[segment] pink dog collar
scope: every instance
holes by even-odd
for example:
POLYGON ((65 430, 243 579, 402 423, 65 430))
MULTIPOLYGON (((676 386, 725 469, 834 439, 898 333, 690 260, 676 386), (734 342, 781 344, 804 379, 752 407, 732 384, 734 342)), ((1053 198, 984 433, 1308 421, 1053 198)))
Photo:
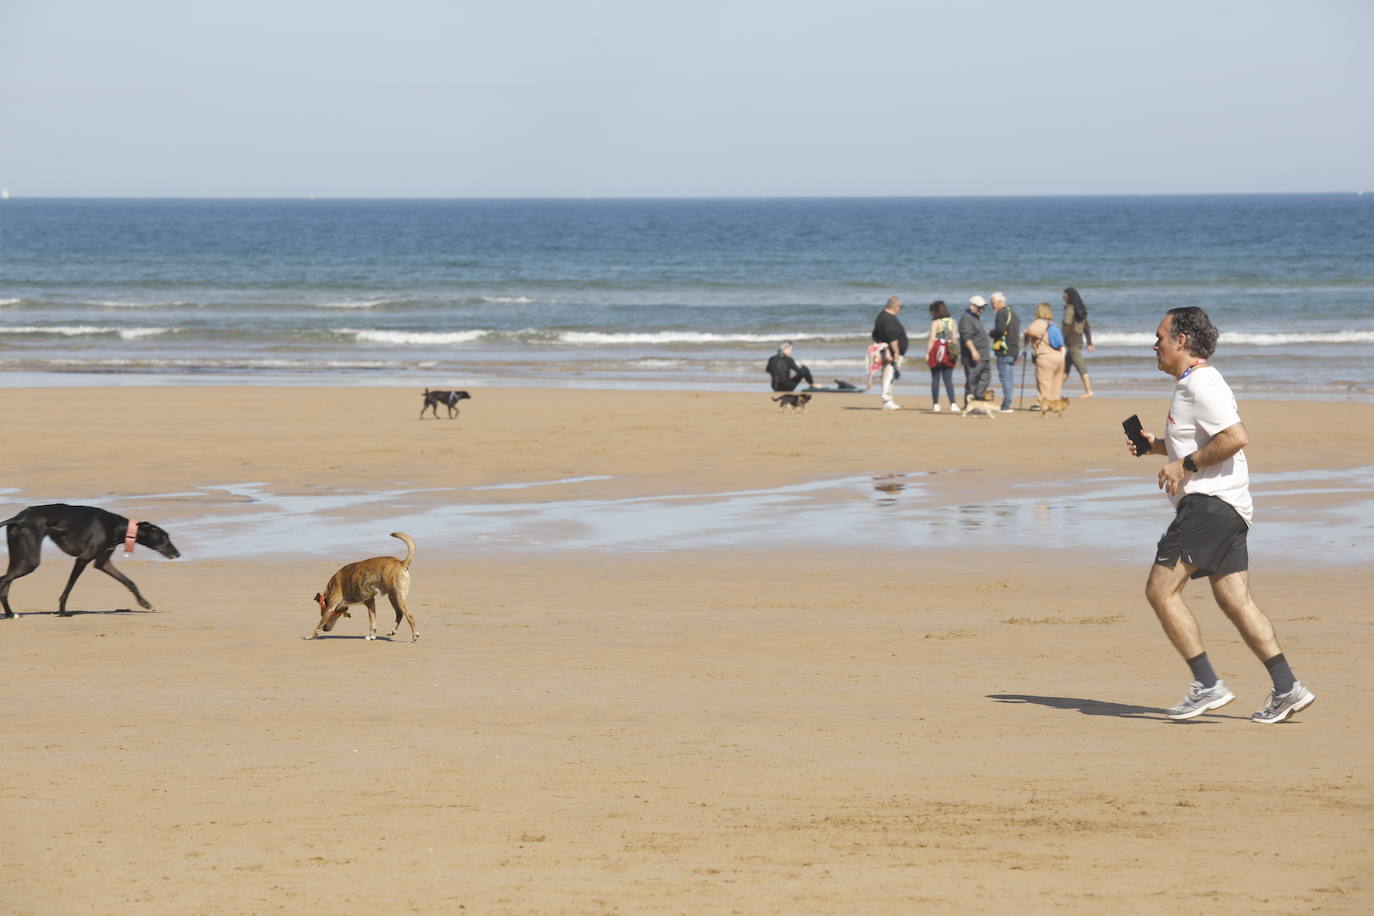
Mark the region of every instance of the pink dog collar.
POLYGON ((124 539, 124 556, 127 558, 133 555, 136 539, 138 522, 130 518, 124 539))

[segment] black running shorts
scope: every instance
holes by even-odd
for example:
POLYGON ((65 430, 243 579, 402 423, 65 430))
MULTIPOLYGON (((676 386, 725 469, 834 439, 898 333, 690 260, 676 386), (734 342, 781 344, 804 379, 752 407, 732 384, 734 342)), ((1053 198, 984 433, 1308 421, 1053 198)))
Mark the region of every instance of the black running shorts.
POLYGON ((1187 494, 1180 500, 1175 519, 1158 543, 1155 564, 1173 568, 1180 559, 1195 570, 1191 577, 1220 576, 1248 569, 1247 524, 1232 506, 1218 497, 1200 494, 1187 494))

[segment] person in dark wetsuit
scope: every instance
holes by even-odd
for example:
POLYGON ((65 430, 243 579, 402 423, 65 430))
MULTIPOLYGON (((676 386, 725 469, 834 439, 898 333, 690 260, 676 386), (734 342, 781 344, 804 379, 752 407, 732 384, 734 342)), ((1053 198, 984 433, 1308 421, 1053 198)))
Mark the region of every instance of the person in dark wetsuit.
POLYGON ((804 380, 808 387, 816 387, 809 369, 795 360, 792 355, 794 345, 789 341, 783 343, 768 361, 765 369, 770 375, 773 390, 779 392, 790 392, 795 390, 804 380))

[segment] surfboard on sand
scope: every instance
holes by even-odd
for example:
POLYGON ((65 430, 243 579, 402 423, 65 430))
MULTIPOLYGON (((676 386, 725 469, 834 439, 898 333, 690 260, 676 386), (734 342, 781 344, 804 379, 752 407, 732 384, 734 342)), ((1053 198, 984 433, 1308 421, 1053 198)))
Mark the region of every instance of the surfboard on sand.
POLYGON ((800 390, 810 393, 862 393, 864 389, 840 379, 834 379, 834 386, 818 387, 808 387, 800 390))

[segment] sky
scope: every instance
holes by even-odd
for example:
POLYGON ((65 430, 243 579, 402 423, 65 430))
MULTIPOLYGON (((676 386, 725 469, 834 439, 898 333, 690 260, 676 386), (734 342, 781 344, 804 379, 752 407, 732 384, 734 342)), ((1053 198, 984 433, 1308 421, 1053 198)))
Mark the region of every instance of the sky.
POLYGON ((1365 0, 1166 0, 1157 3, 818 0, 483 0, 237 0, 230 4, 174 0, 0 0, 0 183, 18 197, 569 197, 868 196, 1329 192, 1374 189, 1374 4, 1365 0))

